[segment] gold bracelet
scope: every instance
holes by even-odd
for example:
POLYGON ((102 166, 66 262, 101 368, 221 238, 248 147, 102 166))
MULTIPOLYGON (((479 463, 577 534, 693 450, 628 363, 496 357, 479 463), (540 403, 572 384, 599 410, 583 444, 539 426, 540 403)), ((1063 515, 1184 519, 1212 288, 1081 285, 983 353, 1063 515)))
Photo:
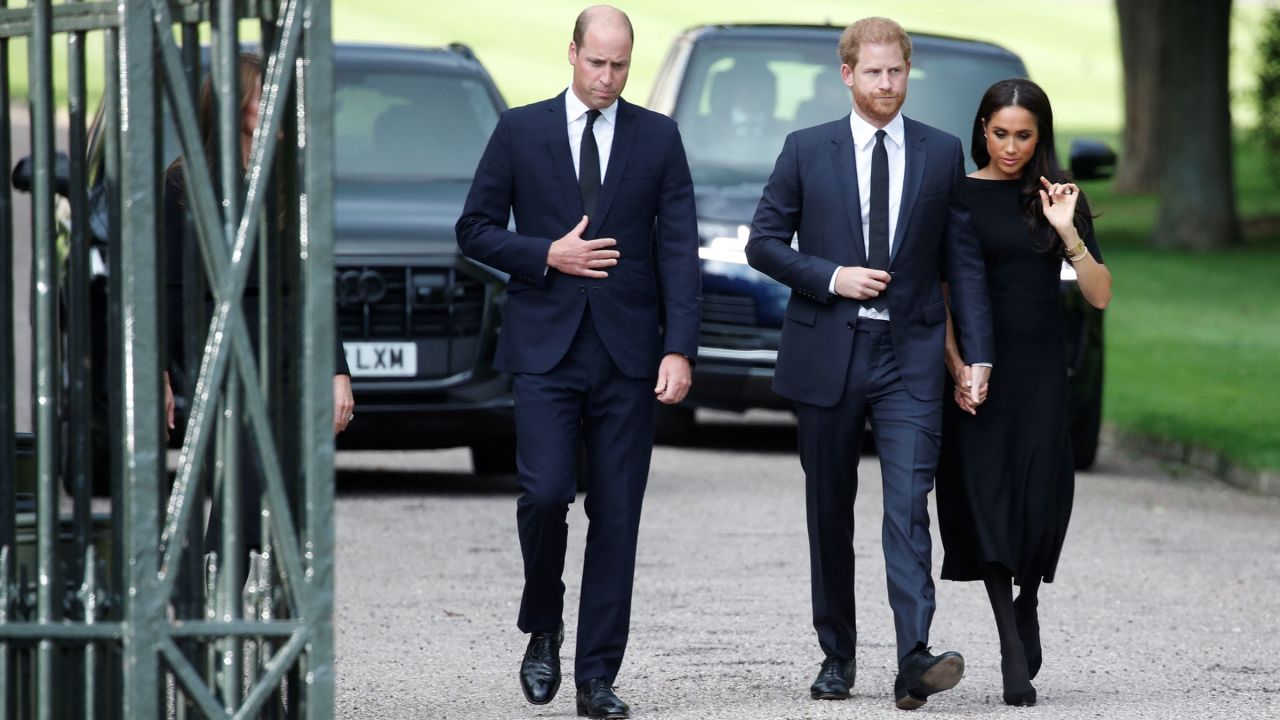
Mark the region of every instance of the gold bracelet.
POLYGON ((1088 250, 1083 240, 1080 241, 1066 253, 1067 260, 1072 263, 1074 263, 1082 259, 1088 254, 1088 250))

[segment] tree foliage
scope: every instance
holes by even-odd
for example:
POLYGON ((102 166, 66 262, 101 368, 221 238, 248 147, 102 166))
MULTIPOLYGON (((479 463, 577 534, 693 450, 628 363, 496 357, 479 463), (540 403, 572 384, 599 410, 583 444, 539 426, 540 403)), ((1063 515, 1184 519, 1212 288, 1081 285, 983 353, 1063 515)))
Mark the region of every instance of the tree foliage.
POLYGON ((1258 133, 1267 156, 1268 166, 1273 182, 1280 187, 1280 8, 1269 10, 1264 20, 1258 54, 1260 67, 1257 90, 1258 112, 1258 133))

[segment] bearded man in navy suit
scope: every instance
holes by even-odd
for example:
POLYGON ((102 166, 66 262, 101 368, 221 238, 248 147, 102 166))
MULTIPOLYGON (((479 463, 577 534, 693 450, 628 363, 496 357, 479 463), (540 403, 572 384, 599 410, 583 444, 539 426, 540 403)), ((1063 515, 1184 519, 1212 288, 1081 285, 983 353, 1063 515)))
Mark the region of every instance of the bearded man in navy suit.
POLYGON ((845 699, 853 686, 855 653, 853 509, 862 436, 869 418, 881 465, 884 500, 882 535, 890 602, 895 618, 899 671, 895 685, 895 704, 904 710, 922 706, 930 694, 953 687, 962 677, 965 663, 958 653, 931 654, 926 642, 935 606, 927 502, 940 452, 946 311, 941 282, 949 281, 952 314, 971 379, 970 396, 977 403, 993 358, 991 322, 983 260, 961 192, 964 170, 962 146, 956 137, 901 116, 910 71, 911 40, 898 24, 885 18, 866 18, 846 28, 839 45, 842 78, 854 97, 850 116, 793 133, 787 138, 753 220, 746 256, 753 267, 791 288, 774 379, 774 391, 797 402, 800 459, 805 473, 814 624, 825 658, 810 693, 816 699, 845 699))
POLYGON ((588 527, 579 610, 575 664, 578 713, 595 718, 628 718, 629 709, 611 690, 627 643, 638 528, 653 442, 655 402, 680 403, 690 387, 692 359, 696 356, 700 310, 698 243, 692 182, 680 136, 673 121, 621 99, 630 66, 633 34, 629 18, 616 8, 595 5, 579 14, 568 51, 574 77, 568 90, 551 99, 503 112, 480 162, 455 233, 465 255, 511 275, 495 366, 514 375, 519 481, 522 493, 516 510, 526 579, 517 625, 531 637, 520 670, 521 689, 532 704, 550 703, 559 688, 568 504, 575 498, 577 447, 586 445, 588 527))

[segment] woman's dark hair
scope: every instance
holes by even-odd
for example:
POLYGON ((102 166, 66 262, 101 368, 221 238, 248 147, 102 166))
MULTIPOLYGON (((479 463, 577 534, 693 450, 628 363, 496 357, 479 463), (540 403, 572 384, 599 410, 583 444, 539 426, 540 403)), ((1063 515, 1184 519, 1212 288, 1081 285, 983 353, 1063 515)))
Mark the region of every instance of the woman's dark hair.
MULTIPOLYGON (((207 73, 198 95, 197 106, 197 122, 205 160, 210 172, 215 174, 218 163, 218 148, 216 99, 211 74, 207 73)), ((244 52, 239 54, 238 67, 239 117, 243 117, 246 108, 253 96, 253 89, 261 89, 263 75, 262 60, 257 54, 244 52)), ((181 155, 169 166, 168 173, 185 168, 183 159, 181 155)))
MULTIPOLYGON (((1057 158, 1051 106, 1048 97, 1040 86, 1026 78, 1014 78, 996 82, 984 94, 974 120, 971 142, 971 156, 978 168, 986 167, 992 161, 986 146, 986 124, 999 111, 1008 107, 1020 107, 1028 111, 1037 121, 1038 139, 1034 153, 1022 170, 1023 183, 1020 198, 1024 219, 1032 232, 1035 249, 1042 252, 1064 251, 1053 229, 1044 218, 1040 194, 1042 176, 1055 183, 1071 182, 1070 174, 1062 169, 1057 158)), ((1082 192, 1076 206, 1075 226, 1083 238, 1092 218, 1082 192)))

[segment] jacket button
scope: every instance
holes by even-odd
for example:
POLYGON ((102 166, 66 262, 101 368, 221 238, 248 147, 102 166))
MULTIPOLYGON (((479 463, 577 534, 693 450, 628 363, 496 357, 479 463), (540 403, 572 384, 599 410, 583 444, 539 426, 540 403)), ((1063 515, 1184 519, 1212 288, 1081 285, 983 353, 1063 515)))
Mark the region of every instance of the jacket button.
POLYGON ((848 329, 854 329, 856 324, 852 321, 848 321, 846 324, 848 329))
POLYGON ((583 286, 579 286, 578 290, 579 290, 580 293, 584 293, 586 292, 586 288, 583 286))

